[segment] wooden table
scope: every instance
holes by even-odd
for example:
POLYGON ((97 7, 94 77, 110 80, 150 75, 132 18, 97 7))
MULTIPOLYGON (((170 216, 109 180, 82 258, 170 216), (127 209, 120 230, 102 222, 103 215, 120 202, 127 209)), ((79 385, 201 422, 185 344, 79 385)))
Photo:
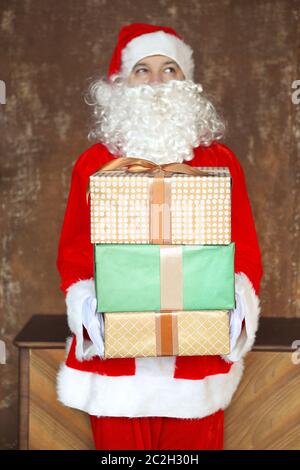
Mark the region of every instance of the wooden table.
MULTIPOLYGON (((262 318, 253 350, 246 356, 244 375, 230 405, 225 411, 225 449, 300 449, 300 362, 300 353, 295 352, 293 341, 300 340, 300 318, 262 318)), ((56 376, 60 363, 64 361, 65 353, 65 338, 71 335, 68 328, 66 315, 35 314, 13 341, 19 350, 19 449, 94 449, 89 417, 86 413, 63 405, 56 399, 56 376)))

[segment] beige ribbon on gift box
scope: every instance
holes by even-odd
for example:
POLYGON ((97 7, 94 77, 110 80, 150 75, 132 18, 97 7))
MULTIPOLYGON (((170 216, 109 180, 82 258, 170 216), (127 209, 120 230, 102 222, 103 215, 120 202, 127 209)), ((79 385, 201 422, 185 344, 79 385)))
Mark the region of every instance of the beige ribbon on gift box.
POLYGON ((157 356, 164 356, 179 355, 178 325, 178 312, 174 311, 170 312, 159 311, 161 312, 155 312, 155 322, 156 344, 156 352, 157 356))
MULTIPOLYGON (((149 234, 150 244, 171 244, 171 183, 170 178, 165 178, 165 175, 177 173, 198 176, 210 176, 211 174, 206 170, 181 163, 175 163, 157 164, 151 161, 145 159, 129 157, 120 157, 112 160, 101 166, 93 176, 100 174, 104 171, 116 171, 124 169, 130 173, 148 172, 154 175, 151 180, 150 193, 149 197, 150 201, 150 215, 149 234)), ((87 203, 90 190, 88 185, 86 195, 87 203)))
POLYGON ((178 319, 175 311, 183 311, 183 277, 182 254, 182 245, 160 245, 160 288, 161 296, 160 303, 161 311, 155 314, 157 355, 178 355, 178 319))

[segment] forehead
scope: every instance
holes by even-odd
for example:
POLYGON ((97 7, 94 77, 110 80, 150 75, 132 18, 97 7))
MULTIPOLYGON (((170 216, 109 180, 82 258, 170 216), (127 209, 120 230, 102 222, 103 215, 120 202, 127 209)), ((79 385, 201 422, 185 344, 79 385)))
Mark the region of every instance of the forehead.
POLYGON ((137 67, 139 65, 174 65, 178 67, 180 67, 179 66, 175 60, 167 56, 163 55, 154 55, 150 56, 147 56, 141 59, 135 64, 133 68, 137 67))

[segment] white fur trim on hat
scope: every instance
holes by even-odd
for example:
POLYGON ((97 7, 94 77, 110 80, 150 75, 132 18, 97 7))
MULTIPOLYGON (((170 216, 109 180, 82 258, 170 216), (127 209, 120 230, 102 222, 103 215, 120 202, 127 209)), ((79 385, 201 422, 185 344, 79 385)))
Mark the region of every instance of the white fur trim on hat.
POLYGON ((236 362, 245 356, 252 348, 255 341, 256 333, 258 329, 261 308, 260 305, 260 299, 256 294, 253 285, 245 273, 241 272, 239 273, 235 273, 235 286, 236 292, 238 292, 241 300, 242 308, 245 318, 245 327, 242 328, 242 331, 232 351, 227 355, 220 355, 227 362, 236 362))
POLYGON ((177 62, 185 76, 185 80, 193 80, 194 67, 193 52, 192 48, 176 36, 161 31, 150 33, 146 33, 131 40, 122 51, 122 59, 121 74, 127 77, 136 63, 143 58, 154 55, 165 55, 177 62))

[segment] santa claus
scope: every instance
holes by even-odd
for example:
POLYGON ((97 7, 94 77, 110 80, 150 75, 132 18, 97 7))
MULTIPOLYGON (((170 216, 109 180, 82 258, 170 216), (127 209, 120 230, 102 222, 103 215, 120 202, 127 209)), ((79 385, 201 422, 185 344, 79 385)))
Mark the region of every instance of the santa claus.
POLYGON ((223 449, 224 411, 229 404, 241 380, 244 368, 244 357, 252 348, 259 322, 260 307, 259 292, 262 270, 261 255, 243 170, 236 156, 221 140, 225 129, 224 121, 203 91, 202 86, 193 81, 194 65, 193 52, 180 35, 171 28, 144 24, 132 24, 122 28, 112 57, 107 76, 92 83, 88 91, 87 102, 94 108, 94 122, 90 134, 97 142, 80 155, 73 168, 70 191, 58 249, 57 265, 62 281, 60 286, 65 296, 68 322, 72 335, 67 339, 66 360, 60 367, 57 378, 57 397, 64 405, 86 411, 90 416, 96 449, 223 449), (135 358, 103 359, 103 314, 96 311, 93 247, 90 241, 90 202, 86 203, 86 191, 90 176, 107 162, 119 156, 144 158, 158 163, 181 162, 194 166, 229 167, 232 179, 232 240, 235 244, 235 274, 236 308, 230 312, 231 353, 227 355, 141 357, 135 358))

